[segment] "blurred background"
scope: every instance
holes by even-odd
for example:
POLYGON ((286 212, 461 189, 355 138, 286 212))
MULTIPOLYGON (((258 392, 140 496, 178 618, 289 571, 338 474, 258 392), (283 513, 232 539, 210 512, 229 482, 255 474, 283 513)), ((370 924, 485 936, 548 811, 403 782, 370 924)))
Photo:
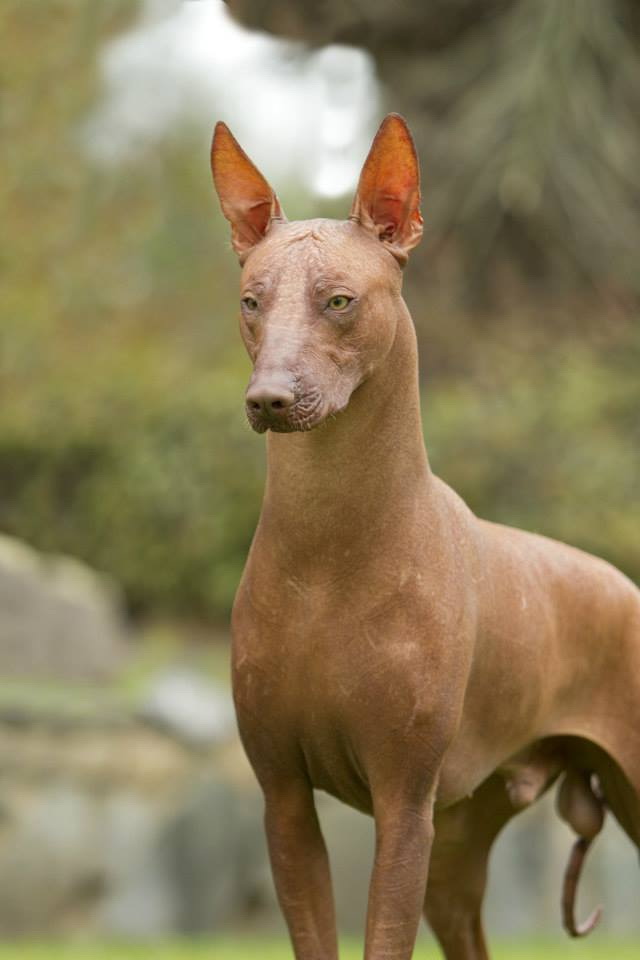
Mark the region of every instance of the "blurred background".
MULTIPOLYGON (((640 9, 635 0, 446 0, 357 3, 244 0, 2 0, 0 18, 0 937, 143 938, 280 930, 262 837, 260 800, 237 741, 228 691, 228 613, 258 513, 263 483, 263 441, 246 426, 242 401, 249 368, 236 329, 238 269, 210 181, 208 151, 213 122, 223 118, 278 191, 289 218, 346 215, 359 170, 379 120, 389 109, 405 114, 417 139, 423 170, 425 237, 406 270, 405 291, 420 339, 426 441, 433 466, 481 515, 569 541, 612 561, 637 582, 640 575, 640 9)), ((571 840, 547 801, 509 826, 495 856, 488 915, 492 931, 516 936, 558 932, 561 877, 571 840)), ((590 859, 582 900, 605 902, 604 935, 639 935, 640 876, 634 852, 611 823, 590 859)), ((361 931, 371 853, 371 824, 326 798, 319 801, 332 855, 343 930, 361 931)))

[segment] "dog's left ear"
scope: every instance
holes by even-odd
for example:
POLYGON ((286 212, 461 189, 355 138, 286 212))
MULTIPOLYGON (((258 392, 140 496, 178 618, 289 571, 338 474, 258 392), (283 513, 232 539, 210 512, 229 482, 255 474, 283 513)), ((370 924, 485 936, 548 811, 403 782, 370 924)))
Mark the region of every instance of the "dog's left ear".
POLYGON ((409 251, 418 244, 422 236, 423 222, 420 212, 420 173, 416 149, 410 132, 405 120, 397 114, 389 114, 383 121, 375 137, 363 167, 351 211, 350 218, 375 234, 403 267, 406 262, 409 251))
POLYGON ((232 229, 232 244, 242 264, 257 242, 263 239, 273 220, 286 220, 274 191, 240 146, 224 123, 218 122, 215 128, 211 150, 211 163, 214 182, 225 218, 230 222, 232 229))

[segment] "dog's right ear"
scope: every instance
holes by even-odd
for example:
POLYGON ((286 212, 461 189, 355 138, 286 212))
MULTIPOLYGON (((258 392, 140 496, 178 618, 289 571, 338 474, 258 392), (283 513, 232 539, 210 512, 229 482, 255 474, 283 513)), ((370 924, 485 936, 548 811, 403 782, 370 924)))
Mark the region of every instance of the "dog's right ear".
POLYGON ((242 264, 254 247, 266 234, 273 220, 286 220, 275 193, 232 135, 225 123, 218 122, 215 128, 211 150, 211 163, 214 182, 225 218, 230 222, 232 230, 232 244, 242 264))

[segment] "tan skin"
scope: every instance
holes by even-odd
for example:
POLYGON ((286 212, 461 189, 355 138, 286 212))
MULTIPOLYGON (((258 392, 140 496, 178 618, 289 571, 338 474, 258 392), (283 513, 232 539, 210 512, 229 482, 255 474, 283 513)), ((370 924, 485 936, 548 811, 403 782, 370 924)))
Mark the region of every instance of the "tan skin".
MULTIPOLYGON (((401 295, 402 266, 421 233, 419 177, 415 151, 404 121, 392 114, 382 125, 367 159, 349 221, 286 222, 276 196, 224 126, 218 124, 212 152, 214 178, 242 267, 241 332, 254 367, 246 398, 250 424, 267 435, 268 474, 263 508, 233 611, 233 684, 240 734, 265 796, 265 821, 274 879, 297 960, 334 960, 338 957, 329 865, 314 806, 313 788, 323 789, 375 817, 376 847, 369 897, 364 960, 410 960, 423 908, 449 960, 487 960, 480 915, 489 850, 502 825, 564 774, 561 813, 580 836, 596 835, 606 801, 636 844, 640 836, 640 754, 636 748, 640 709, 640 592, 604 562, 550 540, 477 520, 456 495, 431 472, 422 438, 414 327, 401 295), (605 797, 593 793, 590 774, 599 774, 605 797), (579 750, 584 742, 599 745, 594 755, 579 750)), ((573 893, 564 887, 571 913, 573 893)))

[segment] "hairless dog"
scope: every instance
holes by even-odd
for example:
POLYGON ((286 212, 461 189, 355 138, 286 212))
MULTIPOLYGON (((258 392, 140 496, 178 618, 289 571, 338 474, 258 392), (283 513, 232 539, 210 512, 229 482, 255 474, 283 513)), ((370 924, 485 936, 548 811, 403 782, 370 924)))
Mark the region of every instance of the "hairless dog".
POLYGON ((274 880, 297 960, 337 960, 338 948, 328 859, 314 804, 314 788, 326 791, 375 819, 376 840, 366 923, 365 960, 410 960, 422 911, 449 960, 488 960, 480 916, 490 848, 505 823, 558 780, 558 811, 578 835, 565 877, 562 901, 565 928, 576 937, 594 926, 597 914, 580 927, 574 919, 575 889, 583 857, 609 808, 635 845, 640 847, 640 590, 606 562, 550 539, 480 520, 430 469, 421 429, 415 332, 401 293, 402 268, 421 235, 419 167, 405 120, 392 113, 383 121, 367 156, 349 219, 287 222, 275 193, 222 123, 216 126, 212 149, 213 177, 242 270, 241 333, 254 368, 245 398, 250 425, 267 436, 268 473, 263 508, 233 610, 233 687, 240 733, 265 797, 265 823, 274 880))

